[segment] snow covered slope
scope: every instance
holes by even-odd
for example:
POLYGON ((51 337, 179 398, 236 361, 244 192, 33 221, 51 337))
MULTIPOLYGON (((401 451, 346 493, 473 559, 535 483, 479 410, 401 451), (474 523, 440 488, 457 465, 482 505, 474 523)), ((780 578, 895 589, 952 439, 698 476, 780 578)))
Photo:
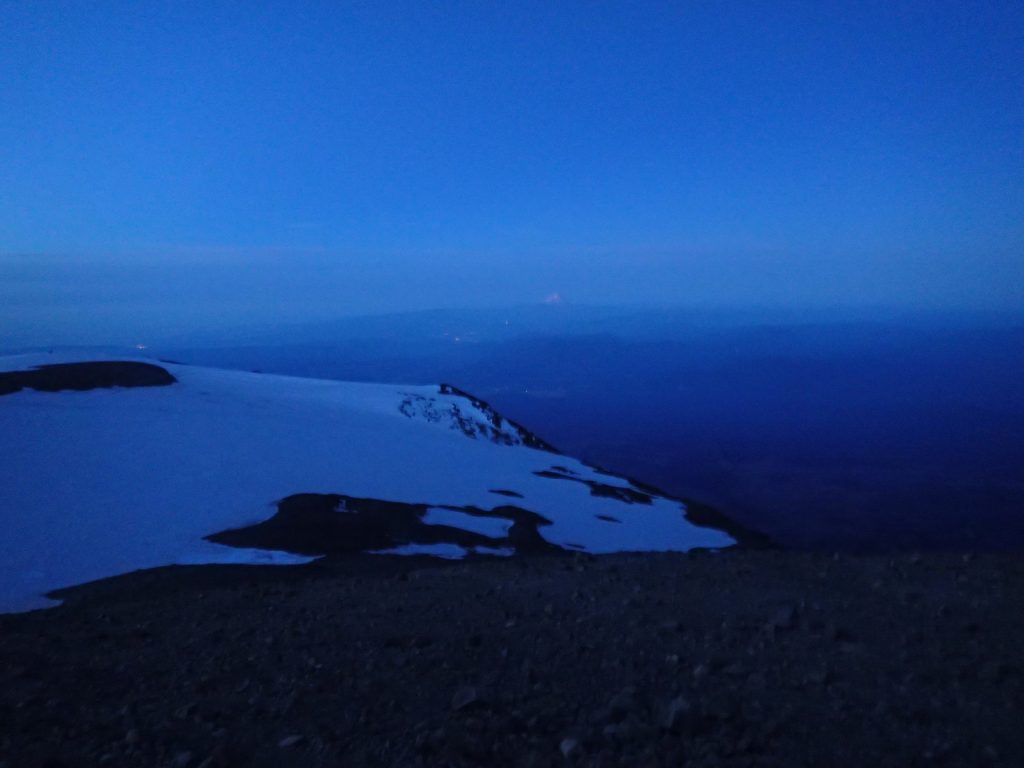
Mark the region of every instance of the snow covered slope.
POLYGON ((298 563, 322 553, 358 550, 462 556, 470 552, 495 555, 550 546, 595 553, 725 547, 735 543, 726 533, 690 523, 680 502, 657 495, 563 455, 467 394, 446 386, 397 386, 304 379, 146 361, 82 363, 81 357, 38 355, 0 358, 0 612, 52 605, 44 595, 50 590, 137 569, 177 563, 298 563))

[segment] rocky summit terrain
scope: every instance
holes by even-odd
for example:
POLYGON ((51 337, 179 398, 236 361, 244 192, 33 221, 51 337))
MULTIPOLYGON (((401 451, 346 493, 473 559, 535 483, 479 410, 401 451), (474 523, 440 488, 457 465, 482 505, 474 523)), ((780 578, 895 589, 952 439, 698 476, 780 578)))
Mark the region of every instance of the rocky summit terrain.
POLYGON ((292 568, 245 566, 170 567, 134 573, 64 591, 58 608, 0 616, 0 766, 26 766, 616 766, 1024 766, 1024 560, 1014 556, 948 554, 845 556, 740 550, 715 553, 477 558, 447 563, 400 557, 344 556, 292 568))

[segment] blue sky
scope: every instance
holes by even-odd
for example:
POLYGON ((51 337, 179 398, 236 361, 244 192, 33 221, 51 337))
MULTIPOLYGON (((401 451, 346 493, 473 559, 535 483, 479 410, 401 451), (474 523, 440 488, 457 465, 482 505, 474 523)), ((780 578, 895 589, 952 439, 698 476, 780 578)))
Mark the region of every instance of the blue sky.
POLYGON ((102 300, 82 286, 109 279, 143 295, 230 297, 233 277, 256 274, 269 283, 261 300, 274 304, 274 274, 297 288, 279 301, 310 295, 345 312, 533 301, 554 290, 581 301, 719 304, 889 304, 1021 308, 1024 297, 1024 4, 1003 2, 429 3, 12 2, 0 0, 0 293, 9 303, 102 300))

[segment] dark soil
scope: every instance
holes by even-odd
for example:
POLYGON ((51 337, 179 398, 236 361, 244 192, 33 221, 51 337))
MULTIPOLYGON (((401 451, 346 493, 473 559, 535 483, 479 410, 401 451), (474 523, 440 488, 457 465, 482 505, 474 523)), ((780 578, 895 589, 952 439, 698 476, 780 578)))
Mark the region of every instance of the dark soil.
POLYGON ((307 494, 290 495, 277 503, 277 512, 270 519, 247 527, 222 531, 206 537, 209 541, 235 547, 281 550, 305 555, 348 554, 390 549, 405 544, 428 544, 449 543, 464 547, 510 547, 521 555, 560 549, 544 540, 537 527, 550 525, 551 521, 534 512, 513 505, 501 505, 487 510, 473 506, 442 506, 447 509, 478 517, 497 518, 512 522, 506 537, 494 538, 457 527, 423 523, 422 518, 430 505, 354 497, 337 494, 307 494))
POLYGON ((837 557, 767 550, 680 555, 544 556, 448 562, 366 556, 339 557, 298 568, 174 567, 132 574, 69 590, 60 608, 0 618, 0 762, 7 766, 622 766, 1018 766, 1024 764, 1024 604, 1024 560, 1010 556, 837 557))
POLYGON ((24 371, 0 372, 0 396, 11 394, 26 389, 53 392, 68 390, 82 391, 100 388, 162 386, 177 383, 175 377, 162 367, 147 363, 123 361, 104 361, 47 365, 24 371))

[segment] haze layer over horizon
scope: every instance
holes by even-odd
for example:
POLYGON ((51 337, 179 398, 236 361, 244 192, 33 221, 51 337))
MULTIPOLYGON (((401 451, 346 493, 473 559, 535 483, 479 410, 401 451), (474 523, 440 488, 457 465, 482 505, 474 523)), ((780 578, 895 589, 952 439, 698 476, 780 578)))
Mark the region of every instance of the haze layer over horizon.
POLYGON ((1020 311, 1024 306, 1024 11, 1020 5, 892 2, 667 7, 656 3, 593 6, 270 3, 258 9, 196 3, 0 4, 0 342, 50 343, 104 340, 131 323, 185 332, 214 324, 274 323, 436 307, 496 307, 536 302, 555 294, 583 304, 671 306, 1020 311))

